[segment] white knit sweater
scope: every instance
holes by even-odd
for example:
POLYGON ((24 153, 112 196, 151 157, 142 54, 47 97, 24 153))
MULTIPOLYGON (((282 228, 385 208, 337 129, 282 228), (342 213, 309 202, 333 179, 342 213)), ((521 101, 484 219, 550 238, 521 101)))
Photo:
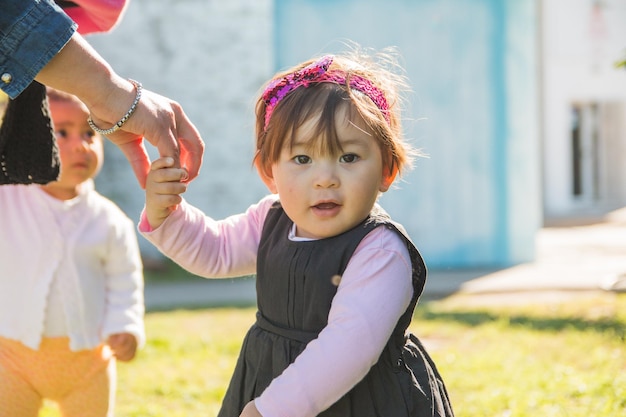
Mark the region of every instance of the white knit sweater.
POLYGON ((37 349, 43 335, 50 289, 54 284, 58 289, 55 306, 58 310, 54 317, 65 317, 65 323, 55 326, 64 330, 70 339, 70 348, 75 351, 94 348, 114 333, 127 332, 135 335, 141 347, 145 342, 142 264, 133 222, 112 202, 95 191, 91 180, 85 184, 79 196, 69 201, 55 200, 36 185, 0 185, 0 336, 19 341, 30 348, 37 349))

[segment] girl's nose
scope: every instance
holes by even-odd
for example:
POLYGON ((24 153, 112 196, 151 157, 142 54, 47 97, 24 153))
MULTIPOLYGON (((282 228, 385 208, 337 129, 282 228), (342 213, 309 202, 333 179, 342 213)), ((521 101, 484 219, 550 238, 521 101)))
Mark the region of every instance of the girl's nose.
POLYGON ((335 188, 340 185, 340 181, 333 163, 323 163, 318 166, 316 170, 315 183, 315 188, 335 188))
POLYGON ((87 150, 89 145, 88 146, 88 141, 80 134, 72 134, 70 138, 71 148, 77 151, 81 151, 82 152, 87 150))

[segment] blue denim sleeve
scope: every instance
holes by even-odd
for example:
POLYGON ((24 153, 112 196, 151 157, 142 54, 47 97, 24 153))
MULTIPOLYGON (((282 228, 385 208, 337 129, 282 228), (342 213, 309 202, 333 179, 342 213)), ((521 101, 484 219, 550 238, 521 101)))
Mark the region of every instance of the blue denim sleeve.
POLYGON ((42 68, 64 47, 78 27, 52 0, 0 0, 0 66, 0 88, 13 99, 29 85, 42 68))

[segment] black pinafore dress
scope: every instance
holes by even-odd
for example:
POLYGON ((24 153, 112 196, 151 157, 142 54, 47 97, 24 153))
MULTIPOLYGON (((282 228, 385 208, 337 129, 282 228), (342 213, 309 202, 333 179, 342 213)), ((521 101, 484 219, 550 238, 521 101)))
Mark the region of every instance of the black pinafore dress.
MULTIPOLYGON (((282 373, 327 324, 328 313, 337 288, 331 279, 335 275, 342 275, 354 251, 363 238, 376 227, 386 227, 398 233, 406 242, 412 260, 414 294, 409 306, 398 322, 378 361, 360 382, 328 409, 320 413, 319 417, 415 417, 454 416, 445 386, 433 362, 417 338, 407 332, 415 307, 424 287, 426 275, 425 265, 418 251, 404 232, 402 226, 395 224, 383 210, 377 206, 366 220, 354 228, 338 236, 315 241, 295 242, 287 239, 292 223, 278 202, 269 211, 264 225, 258 252, 256 285, 258 310, 256 322, 247 333, 218 417, 238 417, 246 404, 261 394, 274 378, 282 373)), ((365 341, 355 341, 356 346, 365 341)))

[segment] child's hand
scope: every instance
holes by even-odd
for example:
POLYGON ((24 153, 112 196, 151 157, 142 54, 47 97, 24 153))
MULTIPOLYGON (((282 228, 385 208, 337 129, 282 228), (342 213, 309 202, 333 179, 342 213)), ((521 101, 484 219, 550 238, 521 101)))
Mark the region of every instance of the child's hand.
POLYGON ((244 408, 240 415, 240 417, 263 417, 259 412, 256 407, 254 401, 250 401, 244 408))
POLYGON ((134 335, 127 333, 117 333, 109 336, 107 343, 111 349, 114 355, 118 360, 126 362, 132 360, 135 356, 137 349, 137 341, 134 335))
POLYGON ((149 224, 154 229, 160 226, 163 222, 182 200, 180 194, 184 193, 187 188, 187 183, 181 182, 188 178, 187 171, 183 168, 174 168, 174 159, 170 157, 163 157, 154 161, 148 174, 146 182, 146 204, 145 213, 149 224))

